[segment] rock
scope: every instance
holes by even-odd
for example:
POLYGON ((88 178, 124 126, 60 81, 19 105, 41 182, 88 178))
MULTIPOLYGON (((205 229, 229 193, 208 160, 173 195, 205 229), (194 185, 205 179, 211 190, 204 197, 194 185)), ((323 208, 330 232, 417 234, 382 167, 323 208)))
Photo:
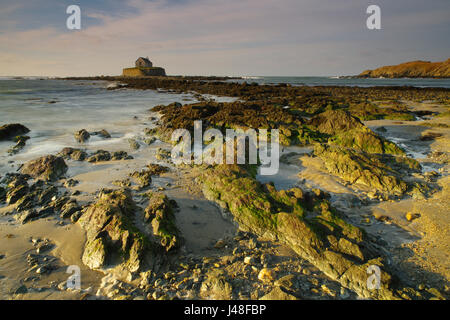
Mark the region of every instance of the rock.
POLYGON ((71 217, 72 215, 77 212, 81 210, 81 207, 77 204, 78 203, 74 200, 64 204, 61 210, 60 217, 64 219, 72 218, 71 217))
POLYGON ((0 186, 0 204, 5 202, 6 200, 6 192, 5 188, 4 188, 0 186))
POLYGON ((84 213, 81 211, 77 211, 73 213, 70 218, 72 223, 76 223, 82 215, 84 213))
POLYGON ((143 262, 143 257, 146 250, 152 254, 151 246, 149 246, 147 237, 136 228, 133 224, 135 217, 136 205, 133 200, 129 190, 124 189, 122 190, 102 190, 98 197, 98 201, 89 206, 84 214, 79 218, 78 222, 86 232, 87 239, 82 259, 83 263, 93 269, 100 269, 107 265, 112 265, 119 266, 131 273, 138 272, 143 262))
POLYGON ((66 159, 71 159, 77 161, 84 161, 87 157, 87 153, 84 151, 80 149, 78 149, 67 147, 68 148, 64 148, 58 155, 63 157, 66 159))
POLYGON ((151 177, 152 173, 152 172, 148 170, 142 170, 141 172, 137 171, 130 174, 130 178, 131 177, 138 183, 139 183, 142 188, 144 188, 150 186, 152 179, 151 177))
POLYGON ((57 180, 63 176, 66 172, 68 168, 63 158, 49 155, 28 162, 24 164, 24 165, 20 170, 22 174, 27 174, 36 179, 50 180, 52 181, 57 180))
POLYGON ((129 144, 132 150, 138 150, 140 148, 140 144, 134 139, 128 139, 129 144))
POLYGON ((28 290, 26 286, 24 285, 22 285, 14 291, 14 294, 24 294, 28 292, 28 290))
POLYGON ((51 207, 44 207, 44 208, 37 210, 34 209, 28 210, 21 214, 19 218, 19 221, 23 224, 27 223, 34 220, 46 217, 52 214, 54 214, 54 209, 51 207))
POLYGON ((17 136, 13 139, 16 143, 16 145, 9 149, 8 152, 8 153, 13 154, 15 154, 22 150, 25 146, 26 145, 26 141, 30 139, 30 137, 28 136, 17 136))
POLYGON ((180 233, 175 223, 175 217, 171 203, 167 196, 162 193, 148 193, 149 203, 145 211, 145 218, 146 222, 151 224, 152 228, 153 234, 159 238, 161 246, 167 251, 178 248, 181 244, 182 241, 180 233))
POLYGON ((309 125, 315 126, 321 133, 325 133, 330 135, 334 135, 338 133, 345 132, 354 129, 360 129, 366 126, 357 118, 352 116, 348 111, 340 110, 328 110, 314 117, 309 121, 309 125))
POLYGON ((106 161, 110 161, 111 159, 111 155, 108 151, 102 150, 98 150, 98 151, 87 159, 88 162, 92 163, 106 161))
POLYGON ((215 243, 214 248, 219 249, 221 249, 225 247, 226 245, 225 241, 224 241, 221 239, 220 239, 215 243))
POLYGON ((251 256, 248 256, 244 258, 244 263, 248 265, 252 265, 256 263, 256 259, 255 258, 251 256))
POLYGON ((20 199, 26 195, 29 191, 28 183, 23 185, 20 185, 16 187, 10 188, 6 194, 6 201, 9 205, 14 204, 20 199))
POLYGON ((72 179, 68 179, 68 180, 64 182, 64 187, 69 188, 76 186, 79 182, 79 181, 72 179))
POLYGON ((128 152, 122 151, 116 151, 118 152, 113 152, 112 155, 111 160, 115 161, 120 160, 129 160, 134 158, 126 153, 128 152))
POLYGON ((264 268, 259 272, 258 277, 258 278, 260 281, 267 282, 271 282, 275 280, 275 273, 272 269, 264 268))
POLYGON ((107 130, 103 129, 101 131, 97 133, 100 137, 107 139, 111 138, 111 136, 107 130))
POLYGON ((203 298, 207 299, 218 300, 232 300, 232 286, 225 277, 224 272, 218 269, 213 269, 206 274, 206 280, 202 284, 200 290, 200 294, 203 298))
POLYGON ((16 123, 17 124, 8 124, 0 126, 0 141, 3 141, 13 139, 14 137, 22 135, 27 133, 31 131, 26 127, 20 124, 16 123))
POLYGON ((416 213, 408 212, 405 216, 407 220, 411 222, 412 221, 420 217, 420 214, 416 213))
POLYGON ((89 132, 84 129, 82 129, 74 134, 75 139, 80 143, 83 143, 89 140, 90 136, 89 132))
POLYGON ((277 286, 270 292, 264 296, 259 299, 260 300, 299 300, 294 296, 286 292, 280 287, 277 286))
POLYGON ((382 193, 388 193, 394 195, 402 195, 407 191, 408 187, 407 183, 402 180, 402 173, 413 172, 418 168, 411 161, 412 169, 409 166, 409 160, 386 155, 380 155, 370 154, 352 149, 338 146, 316 145, 314 149, 314 154, 318 156, 324 161, 325 167, 329 172, 352 184, 362 184, 382 193))

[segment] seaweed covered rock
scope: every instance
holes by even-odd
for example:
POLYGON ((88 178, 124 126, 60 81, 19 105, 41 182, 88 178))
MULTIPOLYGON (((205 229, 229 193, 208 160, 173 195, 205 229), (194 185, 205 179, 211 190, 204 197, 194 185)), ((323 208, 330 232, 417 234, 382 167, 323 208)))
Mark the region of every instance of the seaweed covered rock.
POLYGON ((420 166, 418 162, 412 159, 405 157, 398 157, 389 155, 375 154, 370 154, 352 149, 334 145, 321 145, 317 144, 314 149, 314 154, 323 160, 326 168, 330 173, 338 176, 344 180, 352 184, 361 184, 380 192, 400 196, 404 194, 408 189, 408 184, 401 178, 407 174, 420 170, 420 166))
POLYGON ((69 147, 65 147, 67 148, 62 149, 60 153, 58 155, 65 158, 66 159, 71 159, 77 161, 84 161, 87 157, 87 153, 83 150, 69 147))
POLYGON ((336 110, 329 110, 315 116, 308 123, 309 125, 314 127, 321 133, 329 135, 328 143, 337 144, 348 148, 352 148, 371 153, 404 154, 403 150, 393 143, 381 137, 368 128, 357 118, 353 116, 347 111, 340 109, 336 110))
POLYGON ((77 142, 78 141, 79 143, 83 143, 89 140, 90 136, 89 132, 84 129, 81 130, 76 132, 75 132, 74 136, 77 142))
POLYGON ((83 263, 93 269, 101 269, 107 266, 117 267, 132 273, 136 272, 142 267, 144 252, 151 249, 148 245, 147 237, 133 225, 133 222, 137 208, 132 198, 131 193, 126 189, 122 190, 102 190, 98 197, 98 201, 87 208, 86 212, 79 218, 78 223, 86 230, 87 238, 84 251, 82 258, 83 263))
POLYGON ((23 135, 31 131, 28 128, 21 124, 15 123, 17 124, 8 124, 0 126, 0 141, 10 140, 17 136, 23 135))
POLYGON ((151 224, 153 234, 160 239, 160 244, 167 251, 180 247, 181 242, 181 235, 175 223, 175 217, 172 204, 168 197, 162 193, 148 193, 149 203, 145 211, 145 218, 146 222, 151 224))
POLYGON ((24 165, 20 170, 22 174, 27 174, 36 179, 49 180, 53 181, 57 180, 63 176, 66 172, 68 168, 63 158, 52 155, 47 155, 49 156, 44 156, 26 163, 24 165))
POLYGON ((383 258, 366 237, 362 230, 346 222, 340 213, 331 207, 328 200, 316 196, 312 193, 305 193, 296 188, 284 191, 278 191, 271 185, 261 185, 247 170, 242 167, 231 165, 222 165, 207 170, 202 176, 204 194, 209 199, 216 202, 231 212, 241 229, 251 231, 261 236, 279 239, 288 245, 298 254, 309 261, 331 278, 338 281, 344 286, 356 292, 361 296, 382 299, 390 299, 395 298, 394 282, 392 277, 386 270, 383 258), (377 265, 381 270, 381 279, 380 290, 370 290, 367 286, 367 268, 372 265, 377 265))
POLYGON ((13 154, 15 154, 19 152, 25 147, 26 143, 26 141, 30 139, 30 137, 29 136, 25 136, 19 135, 14 138, 14 142, 16 142, 16 145, 15 145, 8 150, 8 153, 13 154))
POLYGON ((99 150, 94 153, 94 154, 87 158, 87 161, 91 163, 93 163, 105 161, 109 161, 111 160, 111 156, 110 152, 103 150, 99 150))
POLYGON ((220 300, 232 300, 232 286, 223 271, 219 270, 215 270, 213 269, 206 274, 206 278, 203 282, 200 289, 200 294, 203 298, 207 299, 220 300))
POLYGON ((325 133, 330 135, 334 135, 341 132, 356 129, 360 129, 364 127, 364 125, 358 118, 354 117, 347 111, 339 109, 337 110, 328 110, 324 112, 317 115, 310 120, 309 120, 308 124, 313 126, 317 128, 320 132, 325 133))

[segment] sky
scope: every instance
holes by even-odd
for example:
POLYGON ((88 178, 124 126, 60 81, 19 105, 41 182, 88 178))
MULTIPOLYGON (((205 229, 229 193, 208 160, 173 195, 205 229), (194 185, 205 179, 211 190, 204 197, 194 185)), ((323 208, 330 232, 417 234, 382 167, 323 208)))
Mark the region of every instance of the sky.
POLYGON ((75 76, 120 75, 123 67, 132 67, 138 56, 149 56, 154 65, 164 67, 168 75, 285 76, 328 76, 357 74, 365 70, 414 60, 443 61, 450 58, 450 0, 444 0, 238 0, 13 0, 0 0, 0 76, 75 76), (81 10, 81 30, 70 30, 66 28, 67 6, 77 4, 81 10), (381 30, 369 30, 366 25, 368 5, 377 4, 381 10, 381 30))

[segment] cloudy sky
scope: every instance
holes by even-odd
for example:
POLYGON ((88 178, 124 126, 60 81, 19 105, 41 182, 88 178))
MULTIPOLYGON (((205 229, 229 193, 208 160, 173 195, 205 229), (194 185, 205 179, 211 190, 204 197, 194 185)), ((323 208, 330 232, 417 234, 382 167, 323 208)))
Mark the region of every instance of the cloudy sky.
POLYGON ((58 76, 81 75, 119 75, 123 67, 132 66, 137 56, 149 56, 156 66, 164 66, 169 75, 255 75, 308 76, 357 74, 367 69, 414 60, 442 61, 450 58, 450 0, 444 0, 239 0, 48 0, 0 0, 0 75, 39 75, 58 76), (67 30, 66 25, 66 7, 75 3, 81 7, 81 30, 67 30), (371 3, 381 7, 381 30, 368 30, 366 26, 366 9, 371 3))

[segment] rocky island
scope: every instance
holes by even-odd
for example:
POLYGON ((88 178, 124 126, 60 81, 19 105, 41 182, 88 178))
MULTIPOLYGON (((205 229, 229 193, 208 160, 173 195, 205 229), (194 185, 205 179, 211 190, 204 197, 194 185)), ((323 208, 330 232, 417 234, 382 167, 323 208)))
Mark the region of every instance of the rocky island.
POLYGON ((419 61, 415 61, 403 63, 398 65, 390 66, 385 66, 372 70, 367 70, 358 75, 358 77, 363 78, 381 78, 379 77, 388 78, 450 78, 450 58, 445 61, 441 62, 419 61))
POLYGON ((166 76, 165 69, 160 67, 154 67, 152 62, 150 61, 148 57, 146 58, 140 57, 136 60, 134 68, 124 68, 123 71, 122 75, 125 77, 132 77, 153 76, 166 76))

